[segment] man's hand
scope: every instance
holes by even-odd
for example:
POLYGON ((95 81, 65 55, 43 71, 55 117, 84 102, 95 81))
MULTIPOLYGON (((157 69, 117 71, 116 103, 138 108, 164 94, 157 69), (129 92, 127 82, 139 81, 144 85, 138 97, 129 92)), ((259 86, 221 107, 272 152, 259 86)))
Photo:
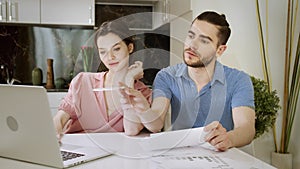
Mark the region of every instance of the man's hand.
POLYGON ((229 135, 225 128, 217 121, 215 121, 205 126, 204 131, 209 133, 205 136, 205 141, 209 142, 209 143, 217 149, 221 151, 225 151, 232 147, 232 142, 229 137, 229 135))
MULTIPOLYGON (((150 132, 160 132, 163 127, 165 119, 166 114, 170 104, 170 102, 167 98, 161 97, 154 99, 151 106, 150 105, 148 101, 143 95, 141 92, 134 89, 128 87, 123 83, 120 82, 120 90, 121 96, 120 103, 121 101, 121 106, 124 112, 124 116, 125 120, 130 120, 136 118, 133 116, 137 116, 139 122, 145 126, 150 132)), ((137 120, 136 120, 132 122, 137 122, 137 120)))
POLYGON ((138 91, 131 88, 127 87, 124 83, 120 82, 120 90, 121 96, 120 101, 124 114, 123 113, 124 121, 124 126, 125 134, 128 135, 137 135, 144 127, 144 126, 140 118, 140 114, 146 111, 146 110, 150 109, 150 106, 148 102, 141 92, 138 91))
POLYGON ((120 89, 121 97, 120 101, 123 110, 129 109, 133 109, 135 112, 142 113, 146 111, 150 108, 150 106, 147 100, 142 94, 141 92, 134 89, 130 88, 124 84, 125 83, 120 82, 120 87, 124 89, 120 89), (125 90, 124 88, 125 86, 125 90))

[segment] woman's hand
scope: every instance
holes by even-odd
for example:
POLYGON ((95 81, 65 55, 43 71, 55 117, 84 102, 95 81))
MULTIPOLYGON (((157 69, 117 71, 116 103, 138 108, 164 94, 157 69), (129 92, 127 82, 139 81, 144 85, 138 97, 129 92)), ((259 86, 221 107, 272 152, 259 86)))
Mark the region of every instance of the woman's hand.
POLYGON ((66 132, 70 127, 72 123, 72 118, 71 120, 69 114, 61 110, 59 111, 58 111, 56 115, 55 115, 53 119, 56 131, 57 137, 57 138, 60 144, 61 139, 66 132))
POLYGON ((143 70, 143 63, 140 61, 135 61, 135 63, 128 67, 128 72, 126 76, 126 78, 131 78, 135 80, 139 80, 139 79, 143 78, 144 73, 143 70))
POLYGON ((133 88, 134 86, 134 81, 142 78, 144 73, 143 72, 143 63, 139 61, 136 61, 134 64, 128 67, 128 71, 126 76, 125 79, 125 84, 130 87, 133 88))

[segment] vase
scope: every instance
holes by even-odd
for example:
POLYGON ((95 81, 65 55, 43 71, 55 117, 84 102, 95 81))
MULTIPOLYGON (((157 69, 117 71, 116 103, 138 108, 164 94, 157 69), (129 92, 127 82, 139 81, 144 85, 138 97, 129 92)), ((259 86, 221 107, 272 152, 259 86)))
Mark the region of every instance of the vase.
POLYGON ((56 89, 64 89, 65 87, 66 81, 62 78, 57 78, 55 81, 55 85, 56 89))
POLYGON ((42 70, 39 68, 37 67, 33 69, 32 72, 32 84, 35 85, 42 85, 43 76, 42 75, 42 70))
POLYGON ((282 153, 272 152, 271 161, 272 165, 278 169, 292 169, 292 154, 290 153, 282 153))
POLYGON ((47 59, 47 72, 46 87, 48 89, 53 89, 55 88, 54 81, 53 65, 53 59, 47 59))

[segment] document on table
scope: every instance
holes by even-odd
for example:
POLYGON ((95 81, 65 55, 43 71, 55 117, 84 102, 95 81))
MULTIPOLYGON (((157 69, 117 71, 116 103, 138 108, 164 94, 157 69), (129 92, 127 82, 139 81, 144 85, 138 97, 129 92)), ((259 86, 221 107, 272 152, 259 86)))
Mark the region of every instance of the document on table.
POLYGON ((275 169, 275 168, 266 163, 263 162, 235 148, 230 149, 225 152, 218 152, 205 149, 200 146, 192 146, 190 147, 184 147, 173 149, 169 151, 158 154, 152 157, 150 163, 150 168, 153 169, 163 168, 170 169, 179 169, 183 168, 188 169, 248 169, 275 169))
POLYGON ((234 169, 234 168, 231 163, 216 154, 213 154, 214 151, 210 151, 202 148, 198 146, 193 146, 195 147, 183 147, 170 150, 170 151, 159 154, 156 155, 151 158, 151 164, 152 164, 151 168, 160 168, 177 169, 182 168, 195 169, 193 168, 202 169, 234 169))
POLYGON ((190 146, 201 145, 205 146, 205 148, 214 149, 209 143, 205 142, 204 137, 206 136, 207 132, 203 131, 204 127, 198 127, 200 128, 195 128, 187 129, 172 131, 161 132, 161 133, 150 134, 150 137, 146 140, 148 144, 144 146, 148 147, 148 149, 152 151, 155 150, 166 150, 174 148, 190 146))
POLYGON ((148 140, 148 145, 152 151, 152 156, 150 164, 153 169, 161 168, 176 169, 184 168, 189 169, 241 169, 239 168, 248 169, 257 169, 261 168, 268 169, 274 169, 273 167, 235 148, 230 149, 224 152, 220 152, 211 145, 203 140, 207 133, 203 131, 203 127, 190 129, 180 130, 167 132, 163 132, 155 134, 151 134, 148 140))
POLYGON ((206 142, 203 139, 207 133, 203 131, 203 128, 194 128, 192 129, 178 130, 158 133, 154 134, 144 133, 137 136, 126 136, 123 132, 117 133, 100 133, 78 134, 68 134, 61 140, 64 142, 79 145, 85 144, 101 148, 119 156, 119 157, 139 159, 149 159, 149 164, 151 169, 163 168, 174 169, 184 168, 189 169, 241 169, 239 168, 248 169, 275 169, 275 168, 235 148, 232 148, 227 151, 223 152, 216 151, 213 146, 206 142))

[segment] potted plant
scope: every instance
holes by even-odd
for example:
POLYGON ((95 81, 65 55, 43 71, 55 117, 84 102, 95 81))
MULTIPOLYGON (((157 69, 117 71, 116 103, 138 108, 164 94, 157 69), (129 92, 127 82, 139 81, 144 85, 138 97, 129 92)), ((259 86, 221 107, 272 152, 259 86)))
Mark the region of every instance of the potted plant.
POLYGON ((82 57, 83 63, 84 72, 91 72, 93 67, 94 55, 94 50, 93 46, 81 46, 82 57))
MULTIPOLYGON (((282 117, 281 140, 280 146, 278 149, 277 143, 275 125, 273 125, 273 135, 275 147, 275 152, 272 153, 272 158, 279 158, 272 160, 272 164, 280 169, 282 168, 287 169, 292 168, 292 157, 289 151, 289 144, 292 130, 296 113, 298 99, 300 87, 300 65, 299 61, 300 49, 300 33, 298 36, 298 42, 295 50, 293 41, 295 37, 295 27, 297 19, 296 20, 297 9, 299 9, 294 7, 295 0, 288 0, 287 18, 286 31, 285 61, 284 80, 284 92, 283 96, 282 117), (293 58, 293 52, 295 52, 295 56, 293 58), (287 158, 286 160, 282 158, 287 158)), ((265 75, 265 81, 269 84, 270 90, 272 89, 271 85, 270 74, 270 68, 268 61, 269 57, 265 49, 269 48, 264 46, 264 42, 262 30, 262 25, 260 19, 259 5, 259 1, 256 0, 257 14, 258 18, 259 32, 262 52, 263 68, 265 75)))
POLYGON ((270 128, 272 128, 275 122, 277 117, 277 113, 280 108, 279 102, 280 100, 278 96, 277 97, 277 92, 278 91, 274 90, 270 92, 268 84, 263 80, 255 77, 251 75, 251 79, 253 84, 254 90, 255 110, 256 114, 255 127, 256 131, 255 138, 257 138, 264 134, 264 133, 269 131, 270 128))

